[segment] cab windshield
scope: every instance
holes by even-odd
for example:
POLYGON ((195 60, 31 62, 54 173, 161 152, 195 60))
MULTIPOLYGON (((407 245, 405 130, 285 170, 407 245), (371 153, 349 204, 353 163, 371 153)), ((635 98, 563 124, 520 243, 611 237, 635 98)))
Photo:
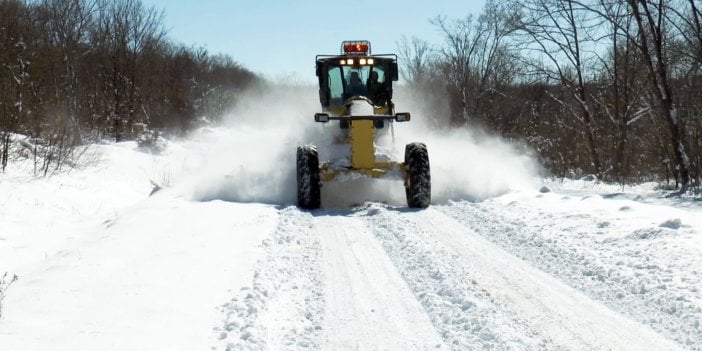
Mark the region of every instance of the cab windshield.
POLYGON ((383 104, 380 97, 380 91, 386 87, 386 69, 385 65, 377 65, 373 66, 332 66, 328 67, 328 84, 330 91, 331 105, 340 106, 349 98, 353 96, 364 96, 369 98, 377 105, 383 104))

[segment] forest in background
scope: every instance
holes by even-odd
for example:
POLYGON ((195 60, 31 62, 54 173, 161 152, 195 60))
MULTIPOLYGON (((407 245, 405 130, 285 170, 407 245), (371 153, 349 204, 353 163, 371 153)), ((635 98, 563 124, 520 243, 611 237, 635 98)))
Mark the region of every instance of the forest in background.
MULTIPOLYGON (((592 174, 603 180, 625 184, 657 180, 678 187, 699 186, 702 175, 702 11, 702 0, 488 0, 481 13, 460 18, 435 17, 430 21, 445 35, 442 43, 430 43, 415 37, 405 37, 398 41, 399 60, 405 84, 437 128, 477 128, 530 147, 551 176, 576 177, 592 174)), ((236 103, 246 89, 267 83, 226 55, 211 55, 205 50, 171 42, 165 35, 162 10, 145 6, 138 0, 0 0, 0 170, 4 170, 13 150, 13 135, 28 135, 19 152, 35 159, 35 174, 47 174, 73 159, 78 145, 105 140, 132 140, 146 129, 180 133, 196 126, 203 116, 215 120, 236 103)))
POLYGON ((214 120, 234 104, 243 91, 260 81, 259 77, 235 62, 233 58, 225 55, 211 55, 206 50, 176 44, 167 39, 163 23, 163 11, 152 7, 145 7, 140 0, 44 0, 38 1, 0 0, 0 126, 0 170, 5 170, 13 147, 13 135, 23 135, 31 138, 22 142, 19 152, 35 159, 35 174, 45 175, 62 167, 76 157, 77 146, 96 141, 111 140, 115 141, 132 140, 146 129, 172 132, 185 131, 194 127, 203 116, 214 120))
POLYGON ((482 12, 459 19, 436 17, 431 21, 444 35, 445 41, 437 46, 415 37, 403 38, 398 44, 400 62, 405 79, 414 89, 414 99, 423 99, 436 125, 477 127, 508 139, 525 143, 536 152, 543 166, 553 175, 560 177, 595 175, 601 179, 624 184, 648 181, 661 181, 685 189, 692 186, 698 189, 702 174, 702 78, 700 71, 702 60, 702 0, 488 0, 482 12))

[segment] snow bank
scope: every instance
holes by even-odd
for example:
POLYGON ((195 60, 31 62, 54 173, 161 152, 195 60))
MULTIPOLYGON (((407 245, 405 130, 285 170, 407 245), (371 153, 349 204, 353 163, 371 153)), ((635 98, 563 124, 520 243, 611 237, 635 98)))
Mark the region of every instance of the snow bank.
POLYGON ((222 316, 215 307, 230 298, 230 291, 248 282, 260 252, 258 246, 277 224, 277 210, 270 206, 232 203, 220 201, 203 202, 191 201, 177 192, 175 186, 149 197, 153 181, 168 185, 184 178, 181 172, 199 161, 185 143, 173 143, 163 156, 140 152, 136 142, 90 146, 94 156, 89 166, 46 178, 33 178, 31 169, 21 164, 10 164, 9 173, 0 174, 0 277, 19 277, 7 291, 0 320, 0 350, 84 350, 97 348, 104 350, 184 349, 189 350, 209 349, 215 336, 212 328, 222 316))

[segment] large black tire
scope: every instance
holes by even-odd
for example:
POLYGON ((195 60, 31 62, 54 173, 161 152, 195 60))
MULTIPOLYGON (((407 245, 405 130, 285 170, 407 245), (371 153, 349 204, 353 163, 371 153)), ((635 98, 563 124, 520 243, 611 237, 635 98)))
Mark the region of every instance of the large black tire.
POLYGON ((407 170, 407 174, 405 178, 405 186, 407 202, 408 207, 413 208, 424 208, 428 207, 431 201, 431 186, 430 167, 428 153, 425 143, 409 143, 405 149, 405 165, 407 170))
POLYGON ((316 209, 321 206, 320 179, 319 159, 317 150, 314 146, 309 145, 305 146, 301 146, 297 148, 297 189, 298 207, 305 209, 316 209))

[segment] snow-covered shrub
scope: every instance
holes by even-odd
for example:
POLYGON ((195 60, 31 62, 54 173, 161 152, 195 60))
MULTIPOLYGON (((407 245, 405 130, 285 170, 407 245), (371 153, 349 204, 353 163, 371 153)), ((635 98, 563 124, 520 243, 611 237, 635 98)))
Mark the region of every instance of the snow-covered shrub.
POLYGON ((49 176, 64 170, 69 170, 92 162, 90 153, 88 145, 82 145, 76 140, 66 134, 56 133, 40 137, 33 137, 17 134, 13 138, 13 144, 11 150, 13 158, 19 161, 29 160, 35 176, 49 176))
POLYGON ((158 154, 165 150, 167 146, 167 142, 165 138, 161 137, 158 131, 147 129, 137 137, 137 143, 140 150, 154 154, 158 154))

